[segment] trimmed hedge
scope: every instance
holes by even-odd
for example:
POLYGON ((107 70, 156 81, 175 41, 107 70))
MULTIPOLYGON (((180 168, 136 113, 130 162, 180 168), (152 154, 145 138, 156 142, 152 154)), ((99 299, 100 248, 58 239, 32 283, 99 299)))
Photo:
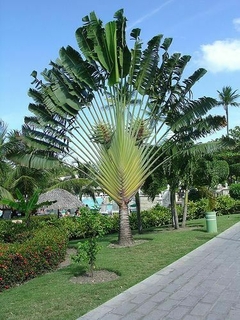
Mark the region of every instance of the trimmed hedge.
POLYGON ((52 226, 46 226, 42 228, 34 231, 34 236, 23 243, 0 243, 0 291, 21 283, 48 271, 55 269, 65 257, 68 240, 66 232, 63 228, 52 226))

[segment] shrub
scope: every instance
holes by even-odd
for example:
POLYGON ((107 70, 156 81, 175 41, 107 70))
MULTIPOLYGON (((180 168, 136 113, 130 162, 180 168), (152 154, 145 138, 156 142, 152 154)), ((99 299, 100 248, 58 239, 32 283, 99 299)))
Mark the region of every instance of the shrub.
POLYGON ((63 228, 45 226, 45 227, 35 230, 35 233, 33 237, 23 243, 0 243, 0 291, 8 288, 16 284, 19 284, 47 271, 55 269, 64 258, 66 253, 67 241, 66 233, 63 228))
POLYGON ((235 200, 234 211, 234 213, 240 213, 240 200, 235 200))
POLYGON ((188 204, 188 219, 196 219, 205 217, 205 212, 206 214, 208 204, 208 200, 205 198, 203 198, 198 201, 194 202, 195 201, 189 201, 188 204))
POLYGON ((26 225, 23 223, 14 223, 10 220, 4 220, 0 222, 0 242, 11 243, 17 242, 21 243, 33 237, 33 230, 30 229, 26 229, 26 225))
POLYGON ((87 209, 87 213, 83 213, 79 216, 69 217, 65 217, 57 221, 60 221, 60 225, 62 225, 66 231, 68 235, 69 239, 80 239, 85 238, 91 236, 89 232, 88 227, 86 224, 86 219, 85 215, 89 215, 91 216, 92 214, 97 217, 102 226, 104 226, 105 232, 108 233, 116 232, 115 223, 115 219, 112 218, 114 217, 105 216, 97 212, 87 209))
MULTIPOLYGON (((239 202, 230 197, 226 195, 224 195, 216 198, 215 197, 214 206, 214 210, 218 212, 217 213, 218 215, 222 215, 235 213, 240 211, 240 200, 239 202)), ((206 198, 201 199, 201 200, 193 202, 194 201, 189 201, 188 206, 188 219, 196 219, 205 217, 205 214, 208 210, 208 199, 206 198)))
POLYGON ((218 215, 224 215, 234 213, 235 209, 235 207, 236 201, 232 198, 226 195, 223 195, 218 197, 217 196, 216 201, 215 208, 218 213, 218 215))
POLYGON ((69 239, 76 239, 83 238, 84 236, 84 232, 83 227, 81 221, 81 217, 65 217, 61 219, 58 219, 58 222, 63 226, 67 233, 69 239))
MULTIPOLYGON (((169 209, 164 207, 157 204, 157 205, 149 210, 145 210, 141 212, 141 216, 142 224, 143 229, 147 229, 153 227, 157 227, 165 225, 171 223, 171 213, 169 209)), ((137 229, 137 215, 135 212, 130 215, 130 223, 131 229, 137 229)))
MULTIPOLYGON (((114 213, 112 217, 110 217, 111 221, 111 231, 110 229, 109 233, 114 233, 119 231, 119 214, 115 213, 114 213)), ((130 226, 131 224, 131 219, 132 213, 130 216, 130 226)))
POLYGON ((229 188, 229 193, 232 198, 236 200, 240 200, 240 183, 236 183, 238 184, 231 184, 229 188))

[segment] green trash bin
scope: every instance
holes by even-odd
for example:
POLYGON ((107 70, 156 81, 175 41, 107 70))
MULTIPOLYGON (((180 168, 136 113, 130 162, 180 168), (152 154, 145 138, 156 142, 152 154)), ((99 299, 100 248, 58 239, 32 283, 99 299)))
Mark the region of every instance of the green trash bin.
POLYGON ((206 216, 205 214, 206 220, 206 224, 207 232, 210 233, 216 233, 217 231, 217 227, 216 212, 212 211, 214 212, 206 212, 206 216))

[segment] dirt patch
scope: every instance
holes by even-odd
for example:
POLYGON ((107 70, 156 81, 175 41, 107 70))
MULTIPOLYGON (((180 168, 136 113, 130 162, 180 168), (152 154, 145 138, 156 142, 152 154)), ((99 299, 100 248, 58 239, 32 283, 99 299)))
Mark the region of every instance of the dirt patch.
POLYGON ((110 248, 123 248, 136 246, 149 241, 150 240, 146 240, 142 239, 143 240, 134 240, 134 242, 130 244, 129 244, 126 246, 122 246, 116 243, 117 244, 112 243, 107 246, 110 248))
POLYGON ((59 269, 69 266, 71 263, 71 255, 73 255, 77 253, 77 250, 73 248, 67 248, 65 259, 65 260, 60 263, 58 267, 58 269, 59 269))
POLYGON ((116 273, 105 270, 96 270, 93 272, 93 276, 92 277, 89 273, 85 273, 85 274, 81 276, 73 277, 70 280, 71 282, 79 284, 91 284, 106 282, 112 281, 118 279, 119 277, 116 273))

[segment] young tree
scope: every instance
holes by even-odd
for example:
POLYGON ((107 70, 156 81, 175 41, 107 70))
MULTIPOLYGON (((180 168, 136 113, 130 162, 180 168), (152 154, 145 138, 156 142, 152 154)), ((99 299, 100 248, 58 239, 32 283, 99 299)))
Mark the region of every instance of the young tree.
POLYGON ((84 25, 76 31, 76 37, 81 53, 69 46, 60 50, 57 62, 51 62, 51 69, 42 71, 43 80, 38 79, 36 70, 31 74, 34 78, 35 89, 30 89, 29 94, 35 101, 29 105, 29 110, 33 113, 34 117, 25 117, 25 124, 23 128, 24 140, 36 150, 32 154, 17 155, 14 159, 32 166, 53 166, 58 155, 67 155, 74 160, 81 160, 83 165, 91 163, 89 175, 119 206, 120 223, 119 232, 119 244, 124 245, 131 244, 133 240, 129 222, 128 204, 150 174, 162 163, 157 156, 158 152, 152 152, 155 145, 169 139, 169 145, 174 144, 175 133, 182 127, 190 125, 193 119, 199 118, 217 104, 214 98, 204 97, 194 100, 189 98, 193 85, 207 72, 203 69, 199 69, 187 79, 181 81, 182 74, 190 58, 177 53, 169 56, 168 50, 172 40, 161 35, 154 36, 143 50, 139 29, 133 29, 130 35, 134 45, 129 50, 126 39, 126 18, 123 14, 123 10, 119 10, 114 16, 115 20, 108 22, 105 26, 96 16, 94 12, 83 18, 84 25), (160 107, 164 115, 168 109, 168 116, 153 133, 149 128, 155 114, 149 115, 147 111, 149 104, 160 107), (176 114, 170 110, 175 110, 184 104, 184 113, 176 114), (170 123, 174 135, 166 140, 170 127, 165 127, 170 123))

